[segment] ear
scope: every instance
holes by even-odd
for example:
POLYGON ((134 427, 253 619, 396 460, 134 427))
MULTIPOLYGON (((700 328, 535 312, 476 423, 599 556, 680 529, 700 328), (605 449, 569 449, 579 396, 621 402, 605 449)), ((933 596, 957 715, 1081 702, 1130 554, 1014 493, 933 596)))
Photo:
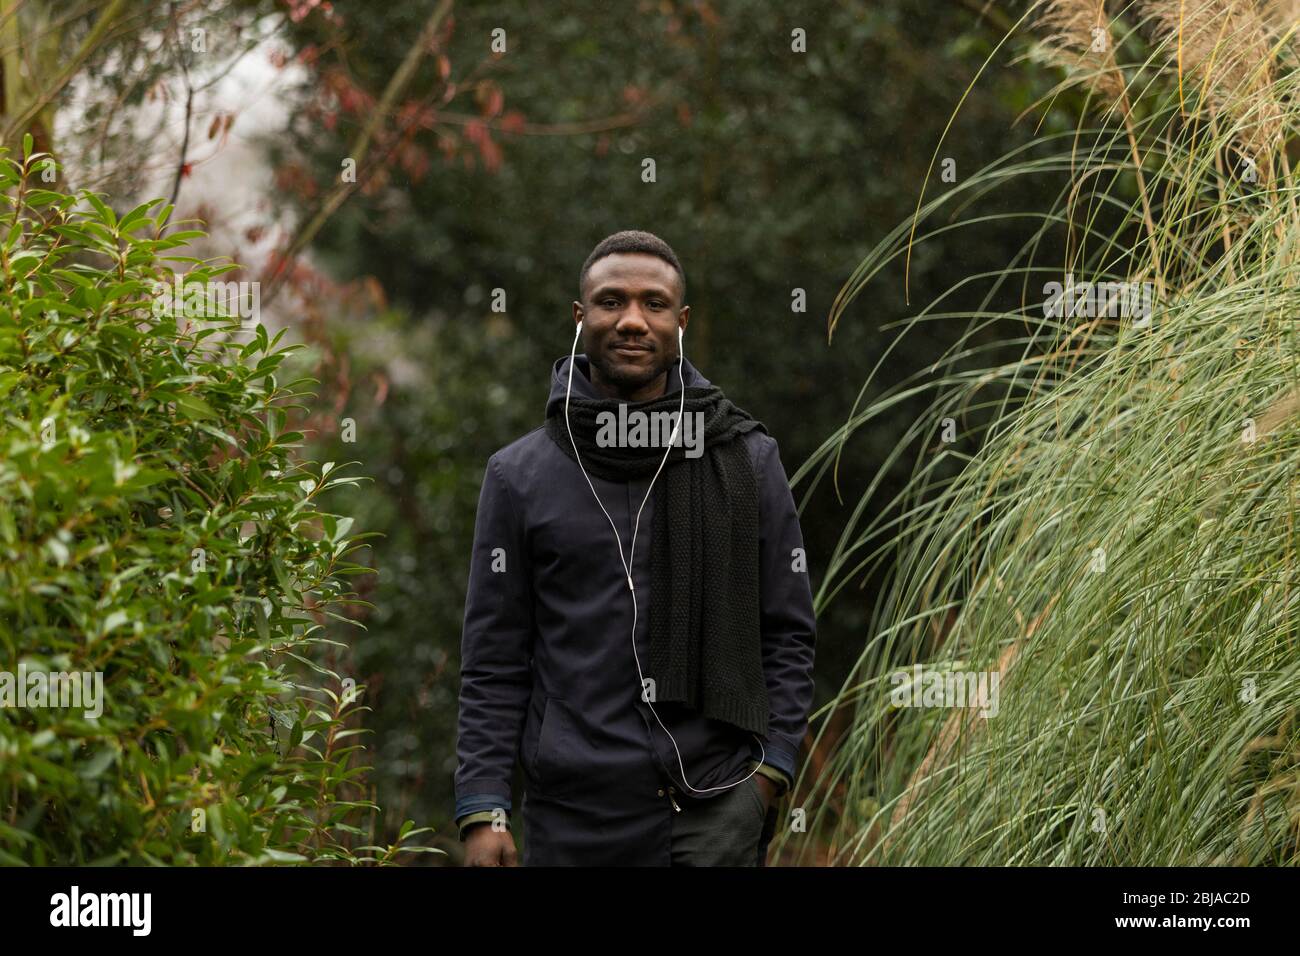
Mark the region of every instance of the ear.
POLYGON ((582 305, 579 301, 574 300, 572 304, 573 317, 576 325, 582 323, 584 316, 584 311, 582 305))
POLYGON ((678 324, 680 330, 684 332, 687 327, 689 320, 690 306, 685 306, 680 310, 678 324))

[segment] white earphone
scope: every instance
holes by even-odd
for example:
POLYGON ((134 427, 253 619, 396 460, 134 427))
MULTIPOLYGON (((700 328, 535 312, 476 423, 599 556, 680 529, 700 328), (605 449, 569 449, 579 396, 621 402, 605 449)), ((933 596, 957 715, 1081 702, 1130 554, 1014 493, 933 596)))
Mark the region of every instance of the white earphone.
MULTIPOLYGON (((680 326, 678 332, 679 356, 679 379, 681 387, 681 400, 678 416, 663 459, 651 480, 637 514, 628 555, 624 557, 621 539, 616 525, 600 498, 582 463, 569 423, 569 404, 577 342, 582 330, 582 323, 579 319, 571 349, 565 405, 565 423, 578 465, 593 495, 613 530, 632 599, 633 612, 632 635, 632 647, 641 688, 645 688, 645 680, 636 649, 635 638, 638 609, 635 589, 631 573, 641 514, 653 489, 654 484, 665 465, 676 441, 684 413, 685 390, 684 381, 684 328, 680 326)), ((683 784, 696 793, 727 789, 738 785, 753 776, 757 769, 731 784, 698 790, 687 781, 681 755, 675 739, 654 710, 653 703, 642 695, 656 721, 672 742, 676 753, 683 784)), ((765 749, 760 738, 754 735, 762 751, 761 763, 765 756, 765 749)))

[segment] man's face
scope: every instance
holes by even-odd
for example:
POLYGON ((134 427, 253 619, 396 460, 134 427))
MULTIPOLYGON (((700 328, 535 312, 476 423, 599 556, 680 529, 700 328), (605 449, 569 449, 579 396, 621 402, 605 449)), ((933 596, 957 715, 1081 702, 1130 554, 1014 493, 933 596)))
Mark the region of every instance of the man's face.
POLYGON ((678 355, 677 343, 678 327, 685 328, 689 317, 689 307, 681 307, 681 284, 676 269, 659 257, 643 253, 616 253, 598 259, 588 272, 583 303, 574 302, 574 318, 583 322, 582 344, 591 364, 593 382, 616 395, 634 402, 658 396, 664 392, 667 371, 678 355))

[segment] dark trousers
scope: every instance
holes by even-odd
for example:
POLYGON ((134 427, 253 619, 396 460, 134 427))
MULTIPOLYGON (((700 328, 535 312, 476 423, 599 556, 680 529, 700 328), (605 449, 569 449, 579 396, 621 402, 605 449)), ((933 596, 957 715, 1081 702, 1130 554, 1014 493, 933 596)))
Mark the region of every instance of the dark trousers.
POLYGON ((682 810, 673 814, 671 845, 671 866, 765 866, 767 849, 775 829, 777 814, 776 805, 764 812, 761 792, 755 778, 751 776, 737 785, 708 798, 677 798, 682 810))

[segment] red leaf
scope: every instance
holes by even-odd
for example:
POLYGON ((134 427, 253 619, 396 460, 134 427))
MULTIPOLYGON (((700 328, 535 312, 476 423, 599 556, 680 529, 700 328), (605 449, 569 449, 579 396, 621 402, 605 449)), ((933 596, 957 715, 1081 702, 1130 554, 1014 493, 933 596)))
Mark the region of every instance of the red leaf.
POLYGON ((523 113, 517 110, 512 110, 505 113, 500 122, 500 126, 503 131, 511 133, 521 133, 526 124, 526 118, 523 113))

